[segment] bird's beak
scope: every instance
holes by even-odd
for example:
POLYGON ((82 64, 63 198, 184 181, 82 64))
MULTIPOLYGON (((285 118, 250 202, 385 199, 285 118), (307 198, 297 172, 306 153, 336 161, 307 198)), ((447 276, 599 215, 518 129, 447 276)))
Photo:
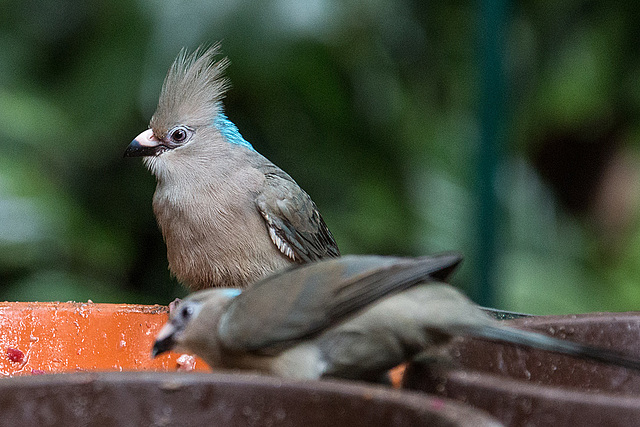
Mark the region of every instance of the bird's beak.
POLYGON ((175 336, 176 328, 170 323, 165 324, 156 337, 152 350, 151 356, 154 358, 163 353, 170 351, 175 347, 176 343, 174 336, 175 336))
POLYGON ((124 153, 124 157, 156 156, 162 152, 165 148, 154 134, 152 129, 147 129, 138 135, 129 145, 124 153))

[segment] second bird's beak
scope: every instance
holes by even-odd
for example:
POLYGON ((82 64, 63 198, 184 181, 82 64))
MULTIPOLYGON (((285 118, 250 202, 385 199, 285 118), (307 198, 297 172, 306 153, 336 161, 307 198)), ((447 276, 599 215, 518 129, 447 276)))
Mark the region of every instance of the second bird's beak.
POLYGON ((154 134, 152 129, 147 129, 138 135, 129 145, 124 153, 124 157, 134 157, 155 156, 161 153, 165 148, 154 134))
POLYGON ((165 324, 156 337, 152 350, 151 356, 154 358, 165 352, 171 351, 174 347, 176 343, 174 337, 176 330, 174 326, 170 323, 165 324))

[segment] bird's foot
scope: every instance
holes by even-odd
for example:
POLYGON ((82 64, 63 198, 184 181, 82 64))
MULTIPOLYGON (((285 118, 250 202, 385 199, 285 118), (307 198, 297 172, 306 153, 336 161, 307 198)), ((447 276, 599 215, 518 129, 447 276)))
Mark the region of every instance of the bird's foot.
POLYGON ((183 372, 188 372, 194 370, 196 362, 195 356, 187 354, 181 354, 176 361, 178 366, 176 371, 183 372))

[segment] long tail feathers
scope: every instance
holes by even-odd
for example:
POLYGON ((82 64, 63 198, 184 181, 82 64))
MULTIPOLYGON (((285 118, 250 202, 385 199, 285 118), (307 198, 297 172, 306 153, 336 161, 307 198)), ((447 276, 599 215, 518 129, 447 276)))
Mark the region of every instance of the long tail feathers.
POLYGON ((609 349, 600 348, 565 340, 559 339, 535 332, 521 330, 513 328, 493 326, 485 326, 480 328, 469 331, 471 335, 493 341, 504 342, 530 347, 557 353, 565 354, 597 361, 636 370, 640 370, 640 359, 634 358, 609 349))

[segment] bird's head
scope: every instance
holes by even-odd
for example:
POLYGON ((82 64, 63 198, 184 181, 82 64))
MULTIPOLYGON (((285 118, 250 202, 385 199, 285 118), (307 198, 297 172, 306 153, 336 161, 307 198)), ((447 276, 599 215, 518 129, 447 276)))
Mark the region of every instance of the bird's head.
POLYGON ((218 348, 217 325, 224 311, 233 298, 240 294, 240 290, 228 288, 215 288, 193 293, 179 303, 177 307, 171 312, 169 320, 157 334, 152 351, 152 359, 163 353, 174 350, 190 352, 211 357, 219 353, 218 348))
POLYGON ((139 134, 130 144, 124 153, 125 157, 144 157, 146 164, 157 177, 172 163, 184 163, 190 167, 194 164, 193 159, 206 159, 206 153, 215 153, 215 145, 236 144, 252 149, 251 145, 241 136, 236 126, 225 116, 221 101, 229 85, 223 74, 230 61, 225 58, 216 60, 219 50, 219 44, 207 49, 198 49, 189 55, 183 49, 169 70, 163 84, 157 108, 150 122, 150 128, 139 134))

